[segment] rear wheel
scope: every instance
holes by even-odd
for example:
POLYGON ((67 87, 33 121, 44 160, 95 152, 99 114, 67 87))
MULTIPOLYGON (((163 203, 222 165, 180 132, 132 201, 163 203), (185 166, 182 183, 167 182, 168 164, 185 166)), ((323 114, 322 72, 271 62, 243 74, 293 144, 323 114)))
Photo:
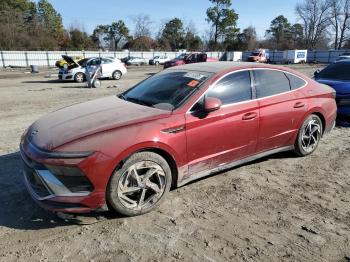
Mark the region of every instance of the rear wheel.
POLYGON ((79 83, 83 83, 85 79, 85 75, 83 73, 79 72, 80 73, 75 74, 74 78, 75 82, 79 83))
POLYGON ((107 199, 109 203, 117 212, 127 216, 134 216, 143 214, 149 212, 157 207, 164 199, 167 193, 169 192, 172 181, 171 170, 166 160, 159 155, 152 152, 141 152, 133 155, 125 162, 121 168, 116 170, 112 176, 107 189, 107 199))
POLYGON ((300 156, 305 156, 310 154, 314 152, 316 149, 322 136, 323 130, 322 122, 320 118, 316 115, 312 114, 312 115, 308 116, 305 120, 299 131, 298 136, 295 143, 295 153, 300 156))
POLYGON ((113 72, 112 77, 114 80, 120 80, 122 76, 122 75, 121 71, 117 70, 113 72))

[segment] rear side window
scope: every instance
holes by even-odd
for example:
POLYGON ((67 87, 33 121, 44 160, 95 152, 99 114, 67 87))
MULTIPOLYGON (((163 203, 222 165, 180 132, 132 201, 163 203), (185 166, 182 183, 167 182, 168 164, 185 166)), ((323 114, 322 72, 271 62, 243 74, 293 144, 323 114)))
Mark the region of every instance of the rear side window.
POLYGON ((290 82, 291 91, 292 90, 294 90, 304 86, 306 83, 306 81, 298 77, 288 73, 285 73, 290 82))
POLYGON ((290 91, 290 85, 289 80, 283 72, 274 70, 254 70, 253 73, 254 73, 256 92, 257 98, 260 98, 274 95, 289 91, 290 91))
POLYGON ((330 79, 339 80, 350 80, 350 73, 349 75, 350 69, 350 63, 344 63, 338 62, 340 63, 334 63, 330 65, 323 70, 322 70, 318 76, 318 78, 330 79))
POLYGON ((227 104, 235 103, 244 101, 252 99, 251 83, 249 71, 243 71, 241 72, 234 73, 227 76, 222 79, 208 92, 207 96, 212 97, 219 98, 225 106, 227 104))

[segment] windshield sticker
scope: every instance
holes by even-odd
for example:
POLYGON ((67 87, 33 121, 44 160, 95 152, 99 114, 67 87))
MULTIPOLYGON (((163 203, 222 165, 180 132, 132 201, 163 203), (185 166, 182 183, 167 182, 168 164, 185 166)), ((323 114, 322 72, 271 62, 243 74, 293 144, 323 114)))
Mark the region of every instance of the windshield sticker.
POLYGON ((187 85, 188 87, 192 87, 192 88, 196 87, 199 83, 199 81, 195 80, 190 81, 187 85))
POLYGON ((202 74, 191 72, 189 72, 185 74, 184 77, 191 78, 199 81, 203 79, 204 78, 208 77, 207 76, 202 74))

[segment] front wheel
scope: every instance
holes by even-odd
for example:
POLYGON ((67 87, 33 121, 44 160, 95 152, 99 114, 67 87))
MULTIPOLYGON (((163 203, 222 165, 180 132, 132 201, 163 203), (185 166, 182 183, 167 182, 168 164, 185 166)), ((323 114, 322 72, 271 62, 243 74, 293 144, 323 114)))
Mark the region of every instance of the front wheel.
POLYGON ((322 136, 323 130, 322 122, 320 118, 316 115, 312 114, 306 118, 298 133, 298 135, 295 144, 295 153, 300 156, 305 156, 313 153, 316 149, 322 136))
POLYGON ((117 169, 112 176, 107 189, 107 199, 109 204, 119 213, 128 216, 134 216, 143 214, 149 212, 157 207, 164 199, 166 195, 169 191, 172 183, 172 177, 170 168, 166 160, 159 155, 152 152, 141 152, 133 155, 123 164, 121 168, 117 169))
POLYGON ((85 77, 84 73, 78 72, 80 73, 75 74, 74 78, 75 82, 79 83, 83 83, 85 79, 85 77))

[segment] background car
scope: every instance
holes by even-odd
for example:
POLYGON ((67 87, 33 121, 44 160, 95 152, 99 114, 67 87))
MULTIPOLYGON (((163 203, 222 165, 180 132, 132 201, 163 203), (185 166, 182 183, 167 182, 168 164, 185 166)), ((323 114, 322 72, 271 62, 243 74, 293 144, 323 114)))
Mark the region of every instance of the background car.
POLYGON ((346 125, 350 125, 350 59, 345 60, 341 60, 336 62, 329 65, 321 71, 316 71, 314 76, 316 81, 327 85, 332 87, 336 92, 336 98, 338 109, 338 120, 339 124, 346 125))
POLYGON ((216 62, 185 65, 165 70, 145 80, 118 96, 105 97, 61 109, 42 117, 27 129, 20 142, 20 150, 25 168, 25 181, 29 192, 40 206, 58 212, 84 212, 109 207, 126 216, 138 215, 151 211, 163 201, 171 187, 181 186, 192 181, 247 162, 276 153, 292 150, 299 156, 307 156, 315 151, 322 136, 334 127, 336 108, 333 89, 317 82, 291 69, 275 66, 246 63, 216 62))
POLYGON ((344 53, 337 58, 336 61, 347 60, 345 59, 350 59, 350 52, 346 52, 344 53))
POLYGON ((164 65, 164 63, 171 60, 169 57, 165 56, 155 56, 154 58, 149 60, 149 64, 152 65, 164 65))
POLYGON ((270 53, 269 49, 257 49, 248 57, 248 61, 251 62, 265 63, 269 63, 270 59, 270 53))
POLYGON ((122 63, 119 59, 110 57, 98 58, 99 57, 94 58, 84 59, 78 62, 76 62, 68 56, 64 56, 66 61, 73 64, 66 69, 60 69, 58 76, 59 80, 73 80, 79 83, 86 81, 86 71, 94 71, 94 67, 95 67, 101 64, 102 68, 102 74, 101 78, 111 78, 115 80, 119 80, 123 75, 127 73, 127 70, 124 63, 122 63))
POLYGON ((218 59, 214 58, 208 57, 206 53, 183 53, 174 59, 164 63, 164 67, 165 69, 170 67, 188 64, 194 63, 209 62, 215 62, 219 61, 218 59))
POLYGON ((132 57, 126 61, 126 64, 129 65, 138 65, 138 66, 147 64, 147 60, 143 58, 139 57, 132 57))
MULTIPOLYGON (((55 66, 59 68, 68 68, 68 66, 72 65, 72 63, 68 63, 62 56, 62 59, 57 61, 56 60, 55 66)), ((71 59, 76 63, 83 59, 85 59, 81 56, 72 56, 71 59)))

